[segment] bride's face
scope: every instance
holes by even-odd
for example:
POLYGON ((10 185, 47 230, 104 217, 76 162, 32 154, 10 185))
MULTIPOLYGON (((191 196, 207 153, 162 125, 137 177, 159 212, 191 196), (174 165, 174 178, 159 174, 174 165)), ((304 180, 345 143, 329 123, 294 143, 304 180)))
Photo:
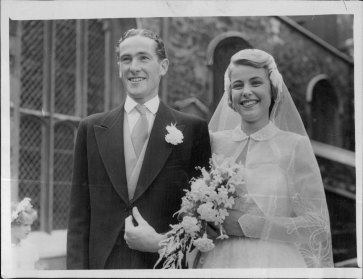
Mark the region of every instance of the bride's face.
POLYGON ((231 70, 230 78, 231 80, 231 94, 233 107, 242 116, 242 121, 250 124, 254 124, 261 128, 269 122, 269 107, 271 103, 271 88, 270 81, 264 68, 256 68, 251 66, 241 65, 234 65, 231 70))

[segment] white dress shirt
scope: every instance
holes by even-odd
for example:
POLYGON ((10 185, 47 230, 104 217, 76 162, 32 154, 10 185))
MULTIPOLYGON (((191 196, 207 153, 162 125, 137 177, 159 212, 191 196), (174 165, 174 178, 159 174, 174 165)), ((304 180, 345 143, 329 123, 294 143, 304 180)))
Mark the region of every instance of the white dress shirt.
MULTIPOLYGON (((134 128, 134 127, 140 116, 139 112, 136 109, 137 102, 128 96, 126 98, 124 109, 125 107, 125 111, 128 121, 130 134, 131 134, 134 128)), ((159 98, 160 97, 156 96, 145 103, 144 102, 144 106, 148 109, 146 109, 146 115, 148 122, 148 128, 149 136, 153 125, 155 118, 160 102, 159 98)))

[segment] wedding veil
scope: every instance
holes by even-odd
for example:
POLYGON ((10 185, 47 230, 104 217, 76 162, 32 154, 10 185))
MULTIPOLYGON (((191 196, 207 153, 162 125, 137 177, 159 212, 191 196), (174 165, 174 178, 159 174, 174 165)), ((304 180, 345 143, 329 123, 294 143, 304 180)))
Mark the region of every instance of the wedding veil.
POLYGON ((231 56, 231 62, 227 68, 224 77, 224 94, 211 119, 209 125, 209 129, 213 132, 232 129, 236 127, 241 120, 240 115, 231 108, 229 103, 229 99, 231 88, 230 79, 229 77, 232 64, 239 60, 248 60, 257 63, 267 69, 273 89, 274 104, 270 115, 270 119, 280 130, 289 131, 306 136, 307 134, 300 116, 280 73, 279 72, 273 57, 267 53, 263 51, 255 49, 245 49, 231 56))
MULTIPOLYGON (((303 137, 295 137, 299 143, 298 148, 287 146, 282 148, 291 148, 291 163, 288 169, 284 169, 289 181, 288 198, 293 208, 293 216, 277 216, 273 212, 263 211, 264 216, 256 216, 249 214, 243 214, 239 220, 243 219, 245 227, 242 228, 246 236, 261 239, 293 243, 297 248, 309 267, 333 267, 330 224, 324 189, 319 168, 309 140, 301 118, 272 56, 264 51, 253 49, 244 49, 233 55, 224 77, 224 94, 209 124, 209 129, 214 132, 234 129, 241 121, 241 116, 231 108, 230 91, 231 91, 230 74, 232 64, 241 60, 246 60, 266 69, 271 83, 272 98, 274 103, 270 113, 270 121, 281 130, 296 133, 303 137)), ((257 204, 266 203, 272 203, 277 199, 277 194, 272 196, 265 196, 254 198, 257 204)))

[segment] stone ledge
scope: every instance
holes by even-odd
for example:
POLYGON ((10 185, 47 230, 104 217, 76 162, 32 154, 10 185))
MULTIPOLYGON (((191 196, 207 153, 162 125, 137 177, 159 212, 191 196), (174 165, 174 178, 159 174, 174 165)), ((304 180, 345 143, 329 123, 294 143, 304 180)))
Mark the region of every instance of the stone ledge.
POLYGON ((335 263, 334 267, 358 267, 358 265, 357 258, 351 258, 353 259, 349 259, 339 262, 335 263))
POLYGON ((66 255, 66 240, 67 230, 54 230, 49 234, 45 232, 39 231, 31 232, 28 238, 29 241, 38 247, 39 255, 41 259, 45 258, 49 258, 62 257, 66 255))

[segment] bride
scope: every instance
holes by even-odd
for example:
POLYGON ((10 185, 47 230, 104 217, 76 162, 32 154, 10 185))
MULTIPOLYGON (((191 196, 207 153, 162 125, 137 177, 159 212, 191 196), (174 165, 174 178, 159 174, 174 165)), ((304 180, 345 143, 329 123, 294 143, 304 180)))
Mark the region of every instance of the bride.
POLYGON ((226 240, 215 241, 216 246, 212 251, 199 254, 194 261, 194 268, 234 268, 333 267, 331 239, 329 216, 320 171, 309 140, 298 112, 271 55, 263 51, 255 49, 245 49, 233 55, 225 74, 225 93, 210 123, 212 146, 212 152, 223 155, 243 164, 246 170, 245 183, 238 186, 239 197, 225 222, 226 230, 230 237, 226 240))

